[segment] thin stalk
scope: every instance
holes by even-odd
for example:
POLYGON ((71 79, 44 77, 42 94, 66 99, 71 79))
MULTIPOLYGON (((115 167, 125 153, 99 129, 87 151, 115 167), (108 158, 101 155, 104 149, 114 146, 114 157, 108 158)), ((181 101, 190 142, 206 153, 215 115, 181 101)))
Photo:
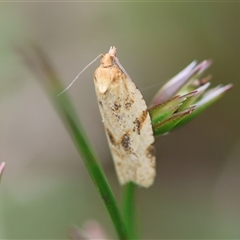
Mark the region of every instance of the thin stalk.
POLYGON ((125 222, 129 236, 130 239, 136 239, 135 225, 136 221, 135 216, 135 211, 136 207, 135 198, 136 186, 134 183, 130 182, 124 186, 124 191, 123 206, 123 210, 125 222))

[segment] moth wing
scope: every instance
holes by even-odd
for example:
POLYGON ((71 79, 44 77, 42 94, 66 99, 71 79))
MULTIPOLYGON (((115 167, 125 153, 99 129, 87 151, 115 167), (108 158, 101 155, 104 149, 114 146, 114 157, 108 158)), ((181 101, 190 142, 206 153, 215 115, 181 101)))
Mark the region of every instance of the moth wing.
POLYGON ((110 147, 116 170, 120 183, 124 184, 131 181, 139 185, 146 187, 150 186, 153 182, 156 174, 155 169, 155 151, 153 144, 154 140, 150 116, 147 110, 147 107, 142 95, 125 71, 123 72, 121 65, 120 67, 118 77, 111 84, 108 90, 103 94, 96 87, 96 92, 101 113, 108 141, 110 147))

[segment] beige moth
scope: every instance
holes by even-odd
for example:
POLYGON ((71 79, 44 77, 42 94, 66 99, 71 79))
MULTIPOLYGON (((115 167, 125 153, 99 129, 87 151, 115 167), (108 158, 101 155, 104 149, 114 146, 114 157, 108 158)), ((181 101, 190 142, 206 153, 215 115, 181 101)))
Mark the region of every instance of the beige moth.
POLYGON ((100 111, 106 134, 113 159, 115 167, 120 184, 124 184, 129 182, 133 182, 139 186, 148 187, 153 183, 156 173, 155 164, 155 149, 153 145, 154 141, 153 133, 150 116, 147 110, 147 106, 142 95, 119 62, 116 56, 116 47, 111 47, 108 53, 102 56, 100 66, 95 70, 94 77, 94 83, 100 111))

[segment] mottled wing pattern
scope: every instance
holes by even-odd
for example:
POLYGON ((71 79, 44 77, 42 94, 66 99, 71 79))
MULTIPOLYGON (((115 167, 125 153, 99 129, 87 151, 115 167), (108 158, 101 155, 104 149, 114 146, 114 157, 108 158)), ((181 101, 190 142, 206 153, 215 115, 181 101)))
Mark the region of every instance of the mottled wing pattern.
POLYGON ((103 56, 100 67, 96 69, 94 79, 97 97, 101 114, 112 155, 119 180, 121 184, 124 184, 131 181, 141 186, 147 187, 152 184, 155 176, 155 150, 153 145, 154 140, 150 116, 149 115, 146 104, 140 92, 120 64, 115 56, 116 50, 114 47, 115 52, 111 52, 111 50, 103 56))

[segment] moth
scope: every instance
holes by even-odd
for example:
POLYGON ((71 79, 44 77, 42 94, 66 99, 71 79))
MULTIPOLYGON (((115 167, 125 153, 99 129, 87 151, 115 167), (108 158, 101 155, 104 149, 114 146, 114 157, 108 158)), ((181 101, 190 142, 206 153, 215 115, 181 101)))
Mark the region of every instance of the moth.
POLYGON ((116 56, 116 47, 111 47, 108 53, 102 56, 100 66, 94 71, 94 83, 100 111, 102 117, 102 121, 104 125, 107 138, 120 184, 125 184, 129 182, 133 182, 138 185, 144 187, 149 187, 153 182, 156 174, 155 149, 153 145, 154 141, 153 133, 150 116, 147 110, 147 106, 142 95, 119 62, 116 56))

